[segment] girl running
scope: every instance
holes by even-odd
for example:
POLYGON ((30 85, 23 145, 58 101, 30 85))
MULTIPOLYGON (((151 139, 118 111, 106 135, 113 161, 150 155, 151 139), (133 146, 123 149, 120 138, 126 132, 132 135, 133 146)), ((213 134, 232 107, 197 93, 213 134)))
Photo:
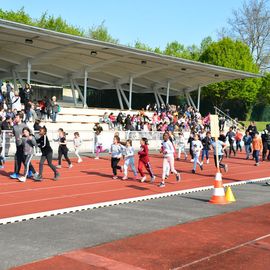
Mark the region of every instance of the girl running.
POLYGON ((35 170, 31 163, 31 161, 34 155, 34 148, 37 144, 36 143, 35 137, 32 135, 30 130, 28 127, 24 127, 22 131, 22 142, 24 158, 24 175, 18 178, 19 181, 21 182, 25 182, 28 174, 29 170, 30 169, 34 175, 34 177, 38 175, 35 170))
POLYGON ((111 167, 113 171, 113 179, 118 179, 117 172, 117 170, 121 170, 119 171, 122 172, 122 167, 118 165, 119 162, 122 155, 123 147, 120 143, 120 137, 118 136, 114 136, 113 144, 111 146, 111 151, 110 149, 111 155, 111 167))
POLYGON ((66 161, 67 161, 69 169, 70 168, 74 167, 73 166, 68 156, 68 151, 66 139, 66 134, 62 128, 59 128, 58 131, 59 136, 58 141, 59 145, 58 150, 58 163, 57 168, 61 168, 61 166, 62 156, 64 155, 66 161))
POLYGON ((206 163, 209 164, 209 152, 211 145, 212 141, 211 137, 211 133, 209 130, 206 134, 206 135, 202 140, 202 144, 203 146, 201 159, 202 165, 203 163, 204 159, 204 155, 206 158, 206 163))
POLYGON ((82 160, 79 154, 79 149, 82 143, 82 141, 80 137, 79 132, 75 132, 74 134, 73 145, 74 143, 75 154, 78 158, 78 163, 82 162, 82 160))
POLYGON ((187 157, 186 148, 185 150, 186 146, 186 144, 184 136, 182 132, 179 135, 179 137, 177 141, 178 145, 178 156, 177 160, 180 160, 181 154, 183 151, 185 158, 186 161, 187 157))
POLYGON ((99 159, 99 154, 102 152, 104 152, 103 147, 101 136, 101 130, 97 130, 95 133, 96 137, 95 136, 96 140, 96 155, 95 159, 99 159))
POLYGON ((34 180, 38 181, 42 181, 43 169, 44 163, 46 159, 48 164, 48 165, 52 170, 54 173, 54 180, 58 180, 58 179, 60 175, 57 170, 55 166, 52 163, 53 155, 53 151, 50 145, 47 135, 47 130, 45 126, 42 126, 39 131, 39 135, 40 137, 36 140, 37 142, 38 147, 41 149, 41 153, 42 153, 39 165, 39 172, 38 176, 34 177, 34 180))
POLYGON ((146 177, 143 171, 143 168, 144 166, 150 175, 151 179, 151 183, 153 183, 155 179, 155 177, 152 171, 151 165, 150 165, 148 153, 149 153, 148 146, 148 139, 144 137, 140 140, 141 148, 140 146, 140 150, 138 153, 139 157, 138 170, 142 178, 141 177, 141 182, 145 182, 146 178, 146 177))
POLYGON ((257 132, 255 132, 255 135, 252 141, 253 158, 254 158, 256 163, 253 165, 258 166, 259 166, 259 156, 263 149, 262 141, 260 137, 259 138, 259 133, 257 132))
POLYGON ((194 136, 194 140, 192 142, 192 150, 194 157, 194 161, 192 173, 195 174, 196 170, 197 162, 199 165, 201 170, 203 170, 203 164, 199 161, 200 155, 200 153, 203 147, 201 141, 200 142, 198 134, 195 134, 194 136))
POLYGON ((128 167, 130 166, 133 172, 136 179, 137 179, 137 171, 135 167, 134 154, 134 148, 132 146, 132 142, 131 140, 127 140, 126 143, 125 153, 124 170, 124 177, 121 179, 126 180, 128 179, 127 174, 128 176, 128 167))
POLYGON ((180 174, 175 170, 174 165, 174 155, 175 151, 172 143, 169 139, 169 135, 166 131, 163 136, 163 139, 161 151, 163 154, 163 166, 162 181, 159 185, 159 187, 165 187, 165 179, 167 179, 168 175, 168 174, 170 171, 175 174, 176 178, 176 181, 179 182, 180 180, 180 174))

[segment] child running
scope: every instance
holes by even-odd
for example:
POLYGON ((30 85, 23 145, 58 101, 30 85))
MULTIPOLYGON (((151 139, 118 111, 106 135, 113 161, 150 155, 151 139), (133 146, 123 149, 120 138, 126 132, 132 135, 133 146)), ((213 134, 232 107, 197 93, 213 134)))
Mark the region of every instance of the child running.
POLYGON ((79 132, 75 132, 74 135, 73 142, 74 146, 75 154, 78 158, 78 162, 77 160, 78 163, 82 162, 82 160, 79 154, 79 150, 82 143, 82 141, 80 137, 79 132))
POLYGON ((138 175, 137 171, 135 167, 134 154, 134 148, 132 146, 132 141, 128 139, 126 142, 125 154, 124 169, 124 178, 123 176, 122 180, 127 180, 128 178, 128 167, 130 166, 133 172, 136 179, 137 179, 137 175, 138 175))
POLYGON ((143 171, 143 168, 144 166, 150 175, 151 179, 151 183, 153 183, 155 179, 155 177, 152 171, 152 169, 149 161, 149 157, 148 152, 149 154, 148 145, 148 139, 144 137, 140 140, 140 146, 141 144, 140 150, 138 153, 139 157, 138 170, 142 178, 141 177, 141 182, 145 182, 146 178, 146 177, 143 171))
POLYGON ((185 158, 186 161, 187 159, 187 155, 186 151, 185 147, 186 149, 186 144, 184 136, 182 132, 179 135, 179 137, 177 141, 178 145, 178 156, 177 160, 180 160, 181 154, 183 151, 185 158))
MULTIPOLYGON (((103 146, 101 136, 101 132, 103 131, 99 130, 96 130, 95 135, 96 143, 95 147, 96 145, 96 155, 95 159, 99 159, 99 155, 102 151, 103 153, 103 146)), ((118 136, 117 134, 114 135, 118 136)))
POLYGON ((34 147, 37 145, 36 142, 35 138, 31 133, 30 129, 28 127, 24 127, 22 131, 22 142, 24 158, 23 157, 24 163, 24 172, 23 176, 22 176, 17 179, 21 182, 25 182, 30 168, 35 178, 38 175, 35 170, 31 163, 31 161, 33 157, 35 150, 34 152, 34 147))
POLYGON ((122 172, 122 167, 118 165, 119 162, 122 155, 123 147, 120 143, 120 137, 116 135, 115 137, 114 135, 113 143, 111 146, 111 151, 110 149, 111 155, 111 167, 113 171, 113 179, 118 179, 117 172, 117 170, 121 170, 119 171, 122 172))
POLYGON ((203 164, 199 161, 200 155, 200 153, 203 147, 201 141, 200 142, 198 134, 197 134, 194 135, 194 140, 192 142, 192 150, 194 158, 194 162, 192 172, 194 175, 196 172, 196 168, 198 162, 199 165, 201 170, 203 170, 203 164))
POLYGON ((167 179, 168 175, 168 174, 170 171, 175 174, 176 178, 176 181, 179 182, 180 180, 180 174, 175 170, 174 165, 174 156, 175 150, 172 143, 169 139, 169 135, 166 131, 163 136, 163 139, 161 151, 163 154, 163 166, 162 181, 159 185, 159 187, 165 187, 165 179, 167 179))
POLYGON ((259 156, 263 149, 262 141, 260 137, 259 138, 259 133, 257 132, 255 132, 255 136, 252 141, 253 158, 254 158, 256 163, 253 165, 258 166, 259 166, 259 156))
POLYGON ((42 153, 39 165, 39 172, 38 176, 34 177, 34 180, 37 181, 42 181, 43 173, 43 168, 45 160, 47 160, 48 165, 52 170, 54 173, 54 180, 58 180, 60 175, 57 170, 55 166, 52 163, 53 155, 53 151, 50 145, 47 135, 47 130, 45 126, 42 126, 39 131, 39 135, 40 137, 36 140, 37 142, 38 147, 41 149, 41 153, 42 153))
POLYGON ((66 139, 66 134, 62 128, 59 128, 58 130, 59 138, 57 140, 59 144, 58 151, 58 163, 57 168, 61 168, 62 156, 64 155, 66 161, 67 161, 69 169, 70 168, 74 167, 73 166, 68 156, 68 151, 66 139))

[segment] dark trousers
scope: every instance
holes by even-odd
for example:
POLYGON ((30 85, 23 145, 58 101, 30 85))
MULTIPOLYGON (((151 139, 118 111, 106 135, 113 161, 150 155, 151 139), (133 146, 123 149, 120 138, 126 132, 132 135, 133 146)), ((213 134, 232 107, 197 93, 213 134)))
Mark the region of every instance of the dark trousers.
POLYGON ((241 142, 241 140, 237 140, 236 143, 236 150, 237 152, 239 148, 241 152, 242 151, 241 142))
MULTIPOLYGON (((218 157, 219 167, 224 169, 225 167, 225 166, 222 162, 221 164, 223 157, 222 155, 218 155, 218 157)), ((214 156, 214 160, 216 168, 217 166, 217 158, 215 154, 214 156)))
POLYGON ((258 163, 259 163, 259 155, 260 151, 258 150, 253 150, 253 158, 255 158, 255 162, 258 163))
POLYGON ((233 152, 235 156, 236 154, 236 152, 233 145, 234 144, 233 140, 232 142, 229 142, 230 146, 229 151, 229 156, 231 156, 231 152, 233 152))
POLYGON ((14 169, 14 173, 15 173, 19 174, 21 167, 22 162, 23 164, 24 159, 23 146, 21 145, 17 146, 16 147, 16 152, 14 158, 15 162, 14 169))
POLYGON ((3 164, 4 157, 1 155, 2 151, 2 147, 0 145, 0 166, 4 165, 3 164))
POLYGON ((48 155, 42 155, 40 160, 39 167, 39 175, 42 176, 43 170, 43 168, 45 160, 47 160, 48 165, 53 171, 56 176, 57 171, 55 166, 52 164, 53 154, 54 153, 50 152, 48 153, 46 154, 48 155))
POLYGON ((64 154, 65 159, 68 163, 70 166, 71 162, 68 156, 68 151, 67 147, 59 147, 58 152, 58 165, 61 165, 62 157, 64 154))
POLYGON ((202 150, 202 154, 201 161, 205 160, 204 159, 204 156, 206 156, 207 161, 209 158, 209 150, 208 149, 204 149, 202 150))
POLYGON ((113 158, 112 156, 111 161, 111 167, 113 171, 113 175, 116 176, 117 174, 117 169, 120 170, 121 170, 121 166, 118 165, 118 164, 120 160, 120 158, 113 158))
POLYGON ((31 155, 24 155, 24 175, 26 178, 29 172, 30 169, 34 175, 36 172, 32 164, 31 163, 32 157, 33 159, 33 154, 29 154, 31 155))

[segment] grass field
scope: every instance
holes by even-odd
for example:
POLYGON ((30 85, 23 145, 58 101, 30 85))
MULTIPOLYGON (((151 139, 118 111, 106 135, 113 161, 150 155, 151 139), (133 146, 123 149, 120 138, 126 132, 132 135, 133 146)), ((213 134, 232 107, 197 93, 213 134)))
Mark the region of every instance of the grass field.
MULTIPOLYGON (((255 121, 257 128, 258 131, 263 131, 265 129, 266 125, 270 123, 270 122, 257 122, 255 121)), ((245 125, 245 127, 248 127, 250 123, 250 121, 239 121, 245 125)))

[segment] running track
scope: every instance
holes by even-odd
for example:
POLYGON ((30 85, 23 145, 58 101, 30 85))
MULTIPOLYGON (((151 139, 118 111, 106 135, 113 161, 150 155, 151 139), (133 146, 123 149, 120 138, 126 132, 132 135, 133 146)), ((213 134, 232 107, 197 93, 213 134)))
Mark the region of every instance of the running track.
MULTIPOLYGON (((53 174, 46 165, 44 169, 44 182, 35 182, 30 179, 25 183, 21 183, 16 180, 12 180, 7 176, 12 172, 13 162, 7 162, 4 170, 0 170, 0 219, 53 210, 71 207, 79 206, 124 199, 189 189, 193 188, 204 187, 212 185, 215 173, 212 158, 210 164, 205 164, 202 172, 198 167, 196 176, 191 173, 192 163, 185 161, 176 161, 176 169, 180 170, 182 179, 179 183, 176 183, 174 176, 170 176, 165 188, 161 188, 157 187, 162 171, 162 159, 160 155, 151 155, 151 161, 152 167, 157 177, 155 184, 145 183, 141 183, 131 178, 127 181, 113 180, 111 177, 110 158, 106 157, 96 161, 92 158, 84 158, 84 162, 78 164, 74 162, 74 166, 71 170, 67 168, 67 164, 63 161, 63 168, 60 169, 61 177, 59 181, 52 181, 53 174)), ((223 175, 223 183, 230 183, 244 180, 257 179, 269 176, 270 168, 270 163, 266 162, 262 163, 259 167, 254 167, 254 161, 244 159, 244 154, 240 154, 239 157, 224 160, 229 166, 229 172, 223 175)), ((37 168, 37 160, 32 163, 37 168)))

